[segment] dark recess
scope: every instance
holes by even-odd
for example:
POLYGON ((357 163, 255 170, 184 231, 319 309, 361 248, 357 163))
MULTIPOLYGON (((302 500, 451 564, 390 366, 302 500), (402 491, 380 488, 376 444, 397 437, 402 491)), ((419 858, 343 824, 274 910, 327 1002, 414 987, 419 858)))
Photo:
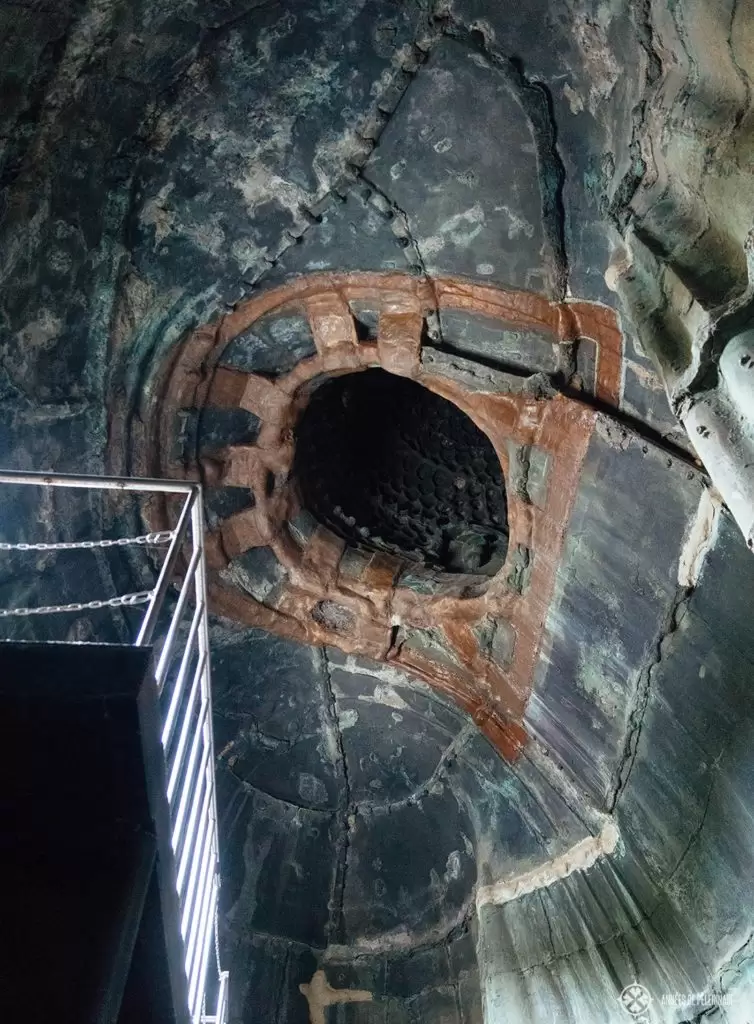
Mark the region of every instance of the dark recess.
POLYGON ((352 545, 371 550, 385 550, 433 569, 451 573, 494 574, 504 562, 508 541, 505 487, 500 462, 490 441, 461 409, 415 382, 377 368, 328 380, 316 390, 298 425, 294 473, 304 505, 321 522, 352 545))

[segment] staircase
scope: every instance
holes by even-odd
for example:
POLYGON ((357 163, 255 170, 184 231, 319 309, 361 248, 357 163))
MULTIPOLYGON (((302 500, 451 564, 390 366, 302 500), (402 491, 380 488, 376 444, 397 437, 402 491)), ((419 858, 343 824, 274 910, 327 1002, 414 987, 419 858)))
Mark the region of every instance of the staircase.
POLYGON ((3 765, 1 858, 7 935, 15 937, 4 975, 14 980, 19 1020, 135 1023, 226 1024, 228 1013, 228 973, 220 968, 216 913, 220 884, 201 488, 196 485, 161 481, 0 472, 0 490, 10 495, 19 486, 137 494, 142 498, 168 500, 178 513, 173 530, 112 538, 0 539, 0 555, 16 558, 121 547, 142 551, 155 579, 150 589, 65 603, 0 607, 0 621, 65 621, 83 616, 140 612, 131 644, 35 642, 0 642, 0 759, 3 765))

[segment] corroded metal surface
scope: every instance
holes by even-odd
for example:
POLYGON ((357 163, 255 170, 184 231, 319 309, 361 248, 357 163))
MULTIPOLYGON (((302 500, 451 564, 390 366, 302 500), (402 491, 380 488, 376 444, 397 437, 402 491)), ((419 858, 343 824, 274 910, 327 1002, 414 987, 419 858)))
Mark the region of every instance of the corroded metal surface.
POLYGON ((214 325, 200 328, 184 340, 156 388, 143 444, 132 445, 132 458, 155 459, 150 468, 168 476, 201 477, 208 486, 249 488, 254 505, 223 519, 206 541, 213 558, 210 593, 215 612, 307 643, 335 645, 344 651, 398 664, 450 696, 465 710, 506 757, 513 759, 527 739, 522 724, 565 530, 596 415, 592 408, 558 394, 546 398, 520 378, 477 372, 469 361, 432 359, 423 349, 423 319, 432 309, 472 311, 522 330, 545 331, 555 347, 590 338, 596 349, 596 396, 604 402, 618 401, 621 371, 621 337, 611 311, 586 302, 556 303, 534 295, 449 280, 428 283, 402 275, 349 274, 308 276, 239 306, 214 325), (461 409, 489 440, 507 480, 509 542, 504 565, 490 581, 446 575, 432 588, 412 584, 400 558, 377 552, 356 571, 344 561, 345 541, 323 525, 304 535, 290 526, 302 510, 292 473, 296 427, 317 385, 327 378, 377 367, 414 380, 461 409), (273 314, 306 316, 317 352, 281 376, 259 375, 223 365, 225 348, 263 316, 273 314), (176 462, 174 442, 179 411, 205 408, 244 409, 259 418, 259 434, 254 444, 234 445, 201 459, 197 453, 176 462), (262 598, 239 585, 228 568, 249 551, 269 548, 280 569, 275 583, 262 598), (359 339, 352 307, 357 303, 377 312, 377 340, 359 339))

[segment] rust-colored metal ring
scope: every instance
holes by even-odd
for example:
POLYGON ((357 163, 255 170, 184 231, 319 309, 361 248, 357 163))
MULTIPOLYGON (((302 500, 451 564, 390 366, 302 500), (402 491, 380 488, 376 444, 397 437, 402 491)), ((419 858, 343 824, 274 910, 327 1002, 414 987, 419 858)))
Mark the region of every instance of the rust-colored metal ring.
POLYGON ((622 370, 622 341, 613 311, 587 302, 553 303, 539 296, 449 279, 428 282, 401 274, 322 274, 307 277, 244 302, 215 324, 193 331, 176 350, 153 393, 139 471, 171 477, 203 478, 207 484, 250 487, 255 506, 226 519, 206 540, 211 559, 210 599, 214 612, 306 642, 338 646, 344 651, 394 663, 448 694, 469 713, 506 757, 513 759, 526 739, 521 723, 527 702, 566 527, 596 413, 589 406, 561 396, 543 399, 498 381, 486 386, 422 355, 425 319, 432 310, 459 310, 496 319, 504 326, 551 336, 554 347, 587 338, 596 346, 595 398, 617 405, 622 370), (288 479, 294 452, 295 426, 316 381, 373 367, 409 377, 456 405, 490 438, 506 478, 510 538, 506 563, 488 583, 468 594, 460 584, 429 595, 396 584, 397 560, 375 553, 361 575, 353 579, 340 569, 345 543, 323 526, 303 541, 288 526, 299 510, 296 491, 288 479), (317 353, 275 379, 221 365, 224 348, 264 315, 305 315, 311 328, 317 353), (178 411, 210 407, 245 409, 260 418, 260 431, 254 445, 228 447, 210 459, 179 464, 171 459, 178 411), (272 549, 286 576, 270 601, 261 601, 229 582, 222 569, 242 553, 260 545, 272 549), (536 502, 522 490, 510 487, 510 451, 537 449, 548 468, 544 495, 536 502), (380 314, 376 342, 359 341, 351 305, 366 304, 380 314), (504 623, 511 639, 506 657, 494 656, 483 640, 484 623, 504 623), (423 646, 411 641, 426 636, 432 640, 423 646))

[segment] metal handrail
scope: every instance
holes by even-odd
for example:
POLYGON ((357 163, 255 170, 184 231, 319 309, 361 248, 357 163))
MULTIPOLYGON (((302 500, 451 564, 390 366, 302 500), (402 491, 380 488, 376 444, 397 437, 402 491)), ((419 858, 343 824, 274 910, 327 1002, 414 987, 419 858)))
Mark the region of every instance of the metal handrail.
MULTIPOLYGON (((218 835, 211 706, 211 690, 202 490, 198 484, 164 480, 0 471, 0 484, 28 485, 185 496, 170 544, 153 590, 145 593, 146 608, 134 646, 150 646, 187 541, 192 547, 176 604, 156 661, 155 680, 162 710, 161 733, 171 833, 172 880, 178 900, 180 940, 183 948, 184 988, 188 995, 188 1018, 192 1024, 226 1024, 228 1012, 228 972, 218 969, 216 1009, 208 1015, 205 1002, 207 968, 216 927, 219 883, 218 835), (193 590, 193 609, 184 646, 177 643, 193 590), (175 664, 179 665, 171 680, 171 669, 175 664)), ((89 607, 122 607, 133 594, 81 604, 10 610, 6 614, 41 614, 85 609, 89 607)), ((45 550, 71 550, 71 541, 45 545, 45 550)), ((31 550, 32 544, 4 545, 3 550, 31 550)), ((113 541, 86 541, 81 546, 113 546, 113 541)), ((164 539, 164 533, 151 536, 164 539)))

